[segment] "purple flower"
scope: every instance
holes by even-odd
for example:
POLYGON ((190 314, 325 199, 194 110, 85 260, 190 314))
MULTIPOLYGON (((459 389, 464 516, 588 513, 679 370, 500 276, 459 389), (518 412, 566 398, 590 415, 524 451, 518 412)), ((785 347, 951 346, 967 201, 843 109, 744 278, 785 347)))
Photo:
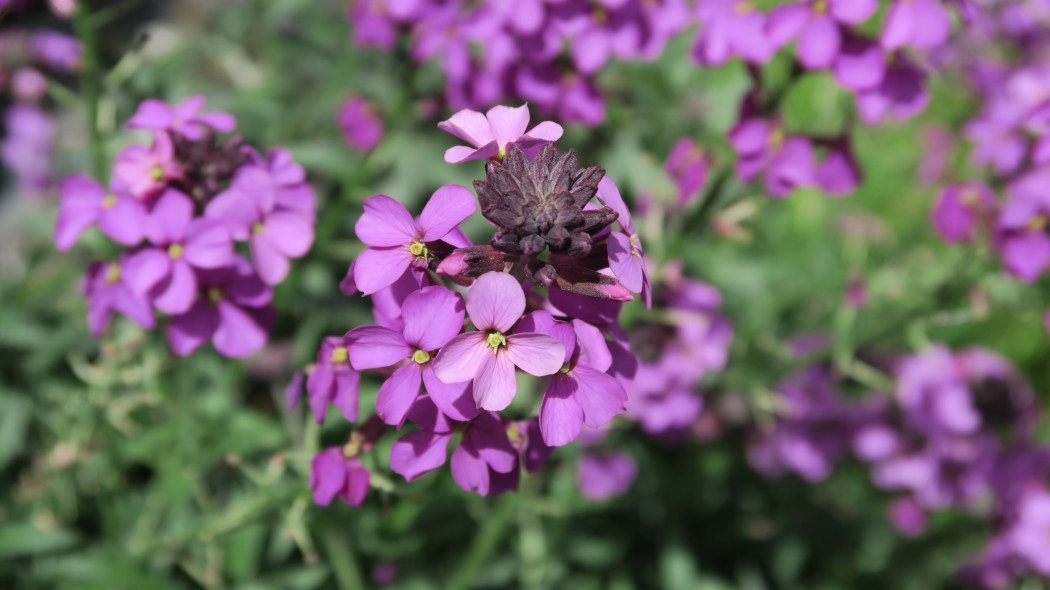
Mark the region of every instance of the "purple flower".
POLYGON ((701 24, 701 29, 693 48, 692 53, 694 60, 703 65, 716 66, 726 62, 731 56, 738 55, 749 62, 761 64, 769 60, 776 50, 766 33, 766 14, 754 6, 750 0, 706 0, 697 4, 697 17, 701 24))
POLYGON ((898 383, 896 394, 897 400, 915 426, 926 431, 943 431, 961 434, 972 434, 981 426, 981 417, 974 405, 965 377, 950 350, 940 346, 933 346, 920 355, 903 360, 897 369, 898 383))
POLYGON ((508 273, 490 272, 478 278, 468 291, 466 307, 469 317, 478 330, 458 335, 445 345, 433 363, 437 378, 446 383, 458 383, 473 379, 474 397, 478 407, 483 410, 500 411, 509 406, 516 393, 515 367, 536 376, 552 375, 562 367, 566 351, 559 341, 547 335, 532 333, 510 333, 526 309, 525 295, 519 282, 508 273))
POLYGON ((402 306, 403 329, 397 331, 379 326, 361 326, 350 331, 345 338, 349 349, 351 365, 358 370, 381 368, 403 363, 380 387, 376 403, 378 415, 388 424, 401 427, 418 396, 421 383, 425 384, 431 400, 445 415, 456 420, 467 421, 478 415, 469 383, 446 384, 436 377, 432 357, 461 331, 464 318, 464 307, 462 297, 441 286, 430 286, 413 292, 406 297, 402 306))
POLYGON ((336 497, 351 506, 360 507, 366 498, 370 484, 370 474, 357 457, 345 457, 342 447, 329 447, 316 454, 311 461, 310 489, 313 493, 314 502, 319 505, 326 506, 336 497))
POLYGON ((514 108, 500 105, 490 108, 485 115, 471 110, 462 110, 456 113, 449 119, 438 124, 439 128, 468 143, 474 147, 456 146, 445 151, 445 162, 456 163, 480 159, 502 159, 509 144, 514 143, 526 151, 530 151, 547 143, 557 141, 563 133, 562 126, 547 120, 526 131, 530 118, 527 104, 514 108))
POLYGON ((951 17, 939 0, 895 0, 888 10, 879 42, 887 49, 895 50, 907 45, 920 50, 928 50, 942 45, 947 41, 951 31, 951 17))
POLYGON ((206 99, 201 95, 193 95, 173 107, 157 99, 145 99, 125 126, 129 128, 149 129, 158 132, 170 132, 179 134, 192 141, 202 140, 208 129, 221 132, 231 132, 236 124, 236 120, 232 115, 223 112, 201 113, 206 99))
POLYGON ((927 73, 902 54, 898 53, 892 58, 880 83, 875 87, 858 92, 855 96, 860 113, 866 123, 873 125, 885 116, 890 115, 899 120, 906 120, 921 112, 928 105, 930 97, 925 87, 927 73))
POLYGON ((710 164, 709 157, 697 143, 689 138, 683 137, 676 142, 668 156, 665 165, 665 170, 674 180, 680 204, 686 204, 696 197, 706 183, 710 164))
POLYGON ((966 183, 950 185, 943 188, 931 213, 932 224, 946 242, 953 243, 974 238, 978 227, 990 224, 998 209, 998 202, 994 193, 986 184, 974 181, 966 183))
POLYGON ((193 217, 194 205, 191 199, 175 189, 167 189, 157 201, 145 224, 146 235, 155 247, 142 249, 130 255, 125 266, 127 281, 137 296, 150 298, 157 309, 169 314, 185 313, 195 301, 198 290, 195 269, 213 269, 227 266, 233 257, 233 245, 228 231, 219 221, 193 217))
POLYGON ((548 311, 536 311, 523 318, 518 327, 521 331, 549 334, 560 342, 566 352, 561 370, 552 377, 544 394, 539 416, 539 426, 544 443, 552 447, 563 446, 576 439, 585 424, 592 428, 600 427, 625 410, 627 393, 619 382, 606 372, 612 364, 612 357, 604 336, 598 328, 578 320, 567 322, 555 321, 548 311))
POLYGON ((354 276, 356 287, 367 296, 394 283, 411 267, 425 269, 431 258, 428 244, 441 240, 455 231, 460 223, 476 211, 477 207, 473 193, 467 188, 456 185, 444 185, 434 192, 419 217, 414 219, 403 205, 386 195, 376 195, 364 200, 365 211, 355 226, 356 234, 368 247, 360 253, 354 263, 354 276))
POLYGON ((893 501, 888 508, 888 514, 891 525, 900 534, 907 537, 914 537, 919 535, 926 529, 927 523, 925 511, 912 497, 904 496, 893 501))
POLYGON ((818 186, 826 193, 833 196, 847 196, 855 190, 861 181, 861 174, 853 157, 848 142, 844 140, 833 142, 824 160, 817 169, 815 179, 818 186))
POLYGON ((32 34, 30 42, 31 48, 37 59, 44 63, 53 69, 61 71, 71 71, 77 68, 81 64, 83 50, 80 42, 75 38, 69 35, 55 31, 39 31, 32 34))
POLYGON ((216 196, 207 206, 204 215, 222 221, 236 240, 249 239, 253 261, 260 278, 269 285, 276 285, 284 279, 290 268, 289 258, 297 258, 305 255, 313 244, 314 236, 313 218, 302 211, 286 206, 282 189, 281 178, 262 168, 254 166, 245 166, 238 171, 228 190, 216 196))
POLYGON ((166 187, 169 181, 182 175, 181 167, 174 159, 174 147, 170 136, 164 132, 154 133, 154 142, 149 148, 139 145, 134 145, 124 148, 118 155, 113 166, 111 186, 116 190, 128 192, 137 199, 145 201, 158 193, 166 187))
POLYGON ((1046 184, 1042 184, 1050 174, 1038 171, 1021 178, 1010 186, 1009 191, 1011 196, 1003 206, 996 222, 995 236, 1006 271, 1025 282, 1032 282, 1041 275, 1050 263, 1050 235, 1047 231, 1047 223, 1050 218, 1050 196, 1045 191, 1046 184))
POLYGON ((89 266, 82 283, 81 291, 87 300, 87 322, 90 334, 97 337, 107 329, 113 311, 121 313, 145 329, 152 329, 155 324, 154 314, 148 300, 135 296, 123 279, 122 264, 126 261, 126 257, 122 257, 120 262, 112 263, 95 262, 89 266))
POLYGON ((352 368, 349 362, 349 352, 344 338, 331 336, 324 338, 317 356, 317 360, 307 380, 306 389, 309 396, 309 404, 317 423, 323 423, 329 404, 334 405, 341 410, 347 421, 356 422, 358 418, 358 398, 360 377, 357 371, 352 368))
POLYGON ((606 175, 598 184, 597 198, 604 205, 610 207, 617 213, 620 230, 610 233, 608 240, 608 248, 609 266, 620 283, 630 291, 641 294, 647 308, 651 308, 652 296, 650 283, 646 268, 642 246, 630 214, 614 181, 606 175))
POLYGON ((751 181, 765 170, 765 188, 770 195, 778 198, 788 196, 796 187, 813 185, 816 181, 816 164, 812 144, 808 139, 800 137, 787 137, 779 124, 756 118, 744 118, 729 131, 729 142, 738 156, 736 168, 738 176, 745 181, 751 181))
POLYGON ((77 175, 67 177, 60 182, 59 191, 61 200, 54 233, 55 244, 61 252, 68 250, 87 229, 97 223, 102 233, 124 246, 134 246, 143 240, 146 215, 145 207, 130 195, 110 192, 92 178, 77 175))
POLYGON ((860 24, 874 14, 878 7, 878 0, 808 0, 801 2, 778 5, 769 14, 766 28, 770 41, 776 46, 781 46, 798 37, 797 52, 800 63, 808 69, 828 69, 837 57, 842 44, 841 27, 860 24))
POLYGON ((7 133, 0 145, 0 161, 17 176, 19 191, 31 196, 42 195, 50 189, 56 127, 53 118, 38 107, 24 104, 15 104, 4 112, 4 123, 7 133))
POLYGON ((607 452, 596 452, 590 451, 583 454, 577 466, 576 482, 581 494, 591 500, 598 501, 625 494, 630 489, 636 478, 638 470, 636 462, 629 456, 624 453, 611 451, 607 452))
POLYGON ((267 342, 272 313, 270 306, 273 291, 254 273, 250 263, 235 255, 232 265, 226 268, 211 270, 201 270, 197 272, 197 281, 200 291, 197 300, 186 313, 172 317, 167 327, 168 342, 175 354, 182 356, 189 355, 209 339, 222 355, 237 358, 247 356, 259 350, 267 342))
POLYGON ((1045 490, 1037 490, 1024 495, 1018 508, 1018 517, 1009 534, 1010 542, 1018 554, 1022 556, 1033 569, 1043 575, 1050 575, 1050 493, 1045 490))
POLYGON ((379 143, 383 136, 384 130, 382 122, 377 115, 373 106, 360 97, 352 96, 347 99, 340 108, 337 118, 338 125, 348 145, 355 150, 361 152, 369 152, 379 143))

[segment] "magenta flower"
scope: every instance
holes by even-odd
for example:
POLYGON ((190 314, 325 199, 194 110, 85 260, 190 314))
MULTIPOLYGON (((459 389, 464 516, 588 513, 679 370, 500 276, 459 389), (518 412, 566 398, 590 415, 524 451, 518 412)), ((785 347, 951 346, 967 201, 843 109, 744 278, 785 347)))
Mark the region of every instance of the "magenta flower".
POLYGON ((706 0, 697 4, 697 16, 701 24, 701 30, 695 42, 692 53, 694 60, 701 64, 711 66, 721 65, 734 55, 738 55, 747 61, 753 63, 766 63, 776 51, 765 30, 767 17, 765 13, 753 5, 750 0, 706 0))
POLYGON ((147 200, 165 188, 170 180, 176 179, 182 175, 181 167, 174 159, 174 147, 170 136, 164 132, 154 133, 154 140, 151 147, 136 145, 126 147, 118 154, 113 166, 111 186, 117 191, 128 192, 138 200, 147 200))
POLYGON ((1050 264, 1050 235, 1047 230, 1050 219, 1050 200, 1044 191, 1041 195, 1023 192, 1015 187, 1029 179, 1047 176, 1036 173, 1031 176, 1018 181, 1011 187, 1012 196, 1003 206, 996 222, 995 233, 1001 256, 1006 271, 1025 282, 1034 282, 1050 264))
POLYGON ((145 329, 152 329, 155 324, 154 314, 148 300, 135 296, 123 278, 122 265, 127 259, 123 256, 119 262, 111 263, 94 262, 89 266, 81 286, 81 291, 87 300, 87 322, 90 334, 97 337, 105 331, 114 311, 121 313, 145 329))
POLYGON ((464 421, 472 419, 478 411, 473 401, 469 380, 456 384, 446 384, 435 376, 432 357, 461 331, 464 318, 464 307, 462 297, 441 286, 431 286, 415 291, 406 297, 402 306, 403 330, 397 331, 379 326, 361 326, 350 331, 346 336, 352 366, 358 370, 373 369, 404 363, 380 387, 377 397, 377 413, 386 423, 400 427, 417 399, 421 382, 425 385, 431 400, 444 414, 454 419, 464 421))
POLYGON ((834 141, 824 159, 816 169, 815 180, 817 185, 826 193, 833 196, 846 196, 852 193, 861 182, 861 173, 852 155, 848 141, 844 139, 834 141))
POLYGON ((895 0, 888 10, 879 42, 887 49, 895 50, 905 46, 910 46, 919 50, 927 50, 941 46, 948 40, 951 30, 951 17, 939 0, 895 0))
POLYGON ((369 152, 379 143, 383 136, 384 130, 382 122, 377 115, 373 106, 360 97, 353 96, 345 100, 338 113, 338 125, 348 145, 355 150, 361 152, 369 152))
POLYGON ((857 92, 855 97, 858 108, 864 121, 870 125, 874 125, 885 116, 889 115, 898 120, 906 120, 916 115, 925 109, 931 98, 925 86, 927 73, 903 54, 899 53, 892 57, 881 81, 877 86, 857 92))
POLYGON ((456 230, 461 222, 474 213, 477 207, 473 193, 467 188, 456 185, 445 185, 435 191, 418 218, 414 219, 403 205, 386 195, 376 195, 364 200, 365 211, 354 227, 358 238, 368 246, 354 261, 354 276, 356 287, 366 296, 394 283, 411 267, 425 269, 431 258, 428 244, 441 240, 456 230))
POLYGON ((890 523, 899 534, 906 537, 915 537, 921 534, 926 529, 927 523, 925 509, 913 498, 906 495, 893 501, 888 508, 888 515, 890 523))
POLYGON ((267 342, 269 325, 272 319, 272 310, 269 306, 272 298, 272 289, 262 282, 245 259, 235 256, 232 265, 222 269, 197 271, 197 280, 200 290, 197 300, 186 313, 172 317, 167 327, 167 339, 172 350, 179 356, 187 356, 210 339, 216 349, 225 356, 237 358, 247 356, 259 350, 267 342))
POLYGON ((606 175, 599 183, 597 197, 599 201, 617 212, 620 231, 611 232, 608 239, 608 253, 610 269, 623 286, 634 293, 641 293, 647 307, 651 309, 652 295, 641 243, 629 212, 614 181, 606 175))
POLYGON ((439 128, 468 143, 474 147, 456 146, 445 151, 445 162, 456 163, 480 159, 502 159, 508 144, 514 143, 527 152, 548 143, 557 141, 563 133, 562 126, 547 120, 526 131, 530 118, 527 104, 514 108, 500 105, 490 108, 485 115, 471 110, 462 110, 456 113, 449 119, 438 124, 439 128))
POLYGON ((238 171, 229 189, 218 195, 208 204, 204 215, 223 221, 236 240, 249 239, 252 259, 260 278, 269 285, 276 285, 284 279, 290 268, 289 259, 304 256, 313 244, 314 236, 313 218, 301 212, 284 206, 280 198, 282 192, 278 177, 259 167, 247 166, 238 171))
POLYGON ((943 188, 931 213, 931 220, 934 227, 944 240, 949 243, 955 243, 973 238, 979 226, 990 224, 998 210, 998 202, 994 193, 986 184, 977 181, 960 184, 950 185, 943 188))
POLYGON ((348 349, 343 338, 330 336, 323 339, 314 367, 307 378, 306 389, 309 396, 309 404, 317 423, 323 423, 329 404, 334 405, 341 410, 347 421, 356 422, 358 418, 358 399, 360 375, 350 366, 348 349))
POLYGON ((229 233, 221 223, 212 219, 194 218, 194 204, 189 197, 174 189, 167 189, 160 197, 147 218, 146 235, 155 247, 140 250, 130 255, 125 266, 127 281, 137 296, 150 298, 157 309, 169 314, 185 313, 195 301, 198 290, 195 269, 213 269, 227 266, 233 257, 233 245, 229 233))
POLYGON ((676 142, 667 158, 665 165, 665 171, 671 176, 675 183, 680 204, 685 204, 698 195, 700 191, 706 183, 710 165, 709 157, 696 142, 689 138, 683 137, 676 142))
POLYGON ((1018 510, 1018 517, 1014 526, 1010 532, 1010 539, 1017 553, 1024 558, 1033 569, 1043 575, 1050 575, 1050 493, 1043 489, 1034 489, 1022 497, 1018 510))
POLYGON ((143 239, 146 211, 142 204, 129 195, 110 192, 92 178, 77 175, 67 177, 60 182, 59 191, 61 200, 54 235, 55 244, 61 252, 68 250, 89 227, 97 223, 102 233, 124 246, 134 246, 143 239))
POLYGON ((366 498, 370 484, 370 474, 357 457, 345 458, 342 447, 329 447, 316 454, 311 461, 310 489, 313 493, 314 502, 319 505, 326 506, 336 497, 351 506, 360 507, 366 498))
POLYGON ((526 299, 520 283, 509 274, 491 271, 478 278, 468 291, 466 307, 469 317, 478 330, 458 335, 445 345, 434 362, 434 370, 437 377, 446 383, 459 383, 473 379, 474 399, 481 410, 500 411, 509 406, 516 393, 515 367, 535 376, 552 375, 561 368, 566 351, 559 341, 547 335, 534 333, 510 333, 526 309, 526 299))
POLYGON ((631 487, 636 479, 638 470, 636 462, 629 456, 624 453, 611 451, 607 452, 598 452, 588 451, 581 457, 577 466, 576 483, 582 495, 591 500, 598 501, 625 494, 631 487))
POLYGON ((576 319, 570 323, 555 321, 549 312, 539 311, 527 315, 518 325, 519 330, 547 334, 557 339, 565 350, 562 369, 552 377, 544 394, 539 415, 539 426, 543 440, 549 446, 563 446, 576 439, 585 424, 591 428, 600 428, 615 416, 624 412, 627 394, 623 386, 613 377, 605 372, 610 368, 613 360, 604 336, 598 328, 576 319))
POLYGON ((779 48, 797 37, 797 53, 800 64, 809 69, 828 69, 837 57, 842 44, 841 26, 848 27, 862 23, 874 14, 878 7, 878 0, 807 0, 802 2, 777 5, 769 14, 766 28, 771 42, 779 48))
POLYGON ((201 113, 206 99, 201 95, 193 95, 173 107, 157 99, 145 99, 125 126, 129 128, 147 129, 159 132, 168 132, 177 133, 192 141, 201 140, 205 135, 207 129, 222 132, 231 132, 236 124, 236 120, 232 115, 223 112, 201 113))
POLYGON ((764 186, 770 195, 778 198, 788 196, 796 187, 813 185, 816 180, 816 164, 811 141, 802 137, 787 137, 778 123, 756 118, 744 118, 729 131, 729 142, 738 155, 736 168, 738 176, 745 181, 751 181, 765 170, 764 186))

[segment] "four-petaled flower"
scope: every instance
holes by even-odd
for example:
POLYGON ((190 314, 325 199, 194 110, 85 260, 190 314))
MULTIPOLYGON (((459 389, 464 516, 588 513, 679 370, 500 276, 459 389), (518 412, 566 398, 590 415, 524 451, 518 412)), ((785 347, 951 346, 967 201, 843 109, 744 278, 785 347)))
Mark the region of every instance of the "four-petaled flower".
POLYGON ((629 211, 614 181, 606 175, 599 183, 597 198, 602 204, 612 208, 617 213, 620 230, 610 233, 607 246, 610 269, 623 286, 634 293, 640 293, 647 307, 651 307, 652 295, 641 243, 629 211))
POLYGON ((201 95, 193 95, 175 106, 171 106, 157 99, 147 99, 141 103, 133 116, 125 125, 129 128, 137 128, 158 131, 168 131, 178 133, 190 140, 195 141, 202 139, 208 129, 221 132, 231 132, 236 124, 236 120, 232 115, 222 112, 201 113, 206 99, 201 95))
POLYGON ((457 112, 449 119, 438 124, 439 128, 468 143, 474 147, 456 146, 448 149, 445 154, 445 162, 456 163, 481 159, 502 159, 509 144, 514 143, 527 152, 559 139, 563 132, 562 126, 545 120, 526 132, 530 118, 527 104, 514 108, 500 105, 493 107, 484 115, 479 112, 466 109, 457 112))

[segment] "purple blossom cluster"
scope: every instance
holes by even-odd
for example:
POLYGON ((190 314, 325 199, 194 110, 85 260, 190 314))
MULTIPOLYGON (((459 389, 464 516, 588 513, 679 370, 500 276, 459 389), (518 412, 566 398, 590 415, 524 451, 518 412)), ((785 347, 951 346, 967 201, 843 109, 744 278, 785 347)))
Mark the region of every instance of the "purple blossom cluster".
POLYGON ((68 176, 59 185, 61 200, 54 236, 58 249, 69 250, 91 226, 125 249, 114 261, 92 263, 83 283, 90 332, 96 337, 106 330, 113 312, 121 313, 148 330, 156 325, 155 311, 168 315, 166 334, 172 351, 186 356, 210 340, 219 353, 232 357, 248 356, 265 345, 273 317, 272 288, 287 277, 291 259, 305 255, 313 243, 316 201, 303 169, 285 148, 270 150, 264 157, 235 135, 220 143, 215 133, 230 133, 235 127, 234 116, 220 112, 203 113, 205 98, 195 95, 172 107, 156 99, 144 100, 126 126, 152 133, 151 144, 124 147, 115 159, 108 187, 87 176, 68 176), (237 251, 237 242, 243 243, 250 258, 237 251))
POLYGON ((989 520, 997 533, 978 560, 963 570, 962 575, 983 587, 1002 588, 1012 579, 1031 573, 1050 575, 1050 520, 1046 516, 1046 499, 1050 497, 1050 448, 1038 444, 1033 433, 1038 410, 1031 390, 1014 367, 994 353, 977 347, 955 352, 939 345, 893 363, 897 384, 894 394, 852 398, 839 393, 834 372, 827 366, 810 366, 778 386, 779 418, 754 435, 748 456, 754 468, 772 477, 792 472, 811 482, 827 478, 836 463, 850 453, 868 466, 873 484, 895 496, 887 511, 891 525, 903 535, 918 536, 926 529, 928 512, 949 509, 971 512, 989 520))
POLYGON ((371 297, 375 322, 325 339, 316 361, 294 379, 288 390, 290 404, 298 403, 303 382, 315 421, 323 422, 329 405, 335 405, 349 422, 357 422, 360 371, 382 377, 374 412, 343 447, 334 447, 315 457, 311 486, 319 503, 328 503, 351 476, 343 501, 359 506, 365 497, 352 491, 368 476, 360 474, 359 452, 383 434, 376 423, 408 430, 391 447, 389 467, 409 482, 449 462, 454 481, 464 490, 490 495, 517 488, 521 470, 535 472, 555 449, 577 440, 589 447, 579 464, 580 492, 596 500, 625 492, 637 473, 637 466, 622 452, 596 449, 613 417, 629 411, 650 432, 662 435, 684 422, 658 417, 684 405, 698 413, 701 399, 689 391, 705 373, 723 367, 732 330, 719 312, 720 296, 711 286, 682 278, 677 270, 663 272, 656 304, 668 307, 671 321, 651 329, 672 332, 653 353, 661 358, 639 365, 631 341, 648 342, 645 329, 635 339, 619 324, 621 306, 638 295, 648 307, 654 299, 638 232, 618 188, 600 167, 580 168, 575 152, 560 153, 553 143, 561 136, 561 126, 547 121, 530 128, 527 107, 495 107, 486 114, 462 110, 438 126, 469 145, 449 148, 447 162, 484 161, 486 175, 470 189, 455 184, 438 187, 416 217, 396 200, 383 194, 367 198, 355 230, 365 247, 352 264, 341 286, 348 295, 359 293, 371 297), (487 244, 474 245, 459 226, 480 209, 493 229, 487 244), (668 373, 658 391, 636 378, 643 371, 668 373))
MULTIPOLYGON (((2 117, 5 134, 0 144, 0 163, 14 175, 20 194, 37 198, 47 193, 53 186, 52 167, 56 134, 55 122, 45 108, 45 100, 49 82, 44 72, 59 74, 74 71, 80 66, 81 48, 77 40, 63 33, 49 30, 25 31, 14 28, 0 33, 0 52, 4 57, 4 62, 0 68, 0 93, 10 98, 11 104, 5 108, 2 117)), ((17 3, 11 9, 18 9, 17 3)))

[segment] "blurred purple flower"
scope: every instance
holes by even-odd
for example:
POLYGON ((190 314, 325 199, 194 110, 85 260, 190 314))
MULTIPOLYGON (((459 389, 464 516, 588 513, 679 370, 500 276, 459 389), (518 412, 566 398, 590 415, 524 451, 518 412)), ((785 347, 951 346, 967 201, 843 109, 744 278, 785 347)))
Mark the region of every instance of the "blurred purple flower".
POLYGON ((588 451, 583 454, 577 466, 576 483, 582 495, 594 501, 599 501, 624 494, 629 491, 637 476, 638 470, 636 462, 627 454, 613 451, 601 452, 588 451))
POLYGON ((346 420, 352 423, 358 421, 358 399, 360 375, 350 366, 348 348, 343 337, 329 336, 323 339, 315 364, 307 379, 306 388, 309 398, 309 405, 317 423, 323 423, 330 403, 341 410, 346 420))
POLYGON ((147 213, 144 206, 130 195, 110 192, 92 178, 77 175, 67 177, 59 183, 60 204, 54 234, 54 241, 60 251, 67 251, 88 228, 97 223, 101 232, 118 243, 127 246, 137 245, 144 238, 147 213))
POLYGON ((383 124, 372 105, 360 97, 352 96, 344 101, 339 110, 337 117, 338 125, 348 145, 353 149, 360 152, 368 152, 375 148, 382 139, 384 132, 383 124))
POLYGON ((723 64, 730 58, 737 55, 749 62, 760 64, 769 60, 775 52, 775 47, 766 32, 767 15, 748 0, 706 0, 697 4, 697 15, 701 28, 693 47, 692 54, 695 61, 706 66, 715 66, 723 64))
POLYGON ((706 183, 710 165, 710 159, 706 153, 696 142, 689 138, 683 137, 676 142, 668 156, 665 165, 665 170, 674 180, 678 194, 680 204, 687 204, 697 197, 706 183))
POLYGON ((974 238, 978 229, 989 226, 997 213, 999 205, 994 192, 984 183, 974 181, 965 183, 944 186, 931 212, 931 220, 936 230, 946 242, 953 243, 974 238))
POLYGON ((770 41, 775 47, 780 47, 797 38, 797 52, 800 63, 808 69, 827 69, 834 63, 842 43, 841 27, 849 27, 862 23, 873 15, 878 7, 878 0, 807 0, 775 6, 769 13, 766 29, 770 41))
POLYGON ((205 97, 201 95, 193 95, 173 107, 157 99, 145 99, 138 107, 134 115, 125 125, 132 129, 148 129, 157 132, 169 132, 179 134, 192 141, 198 141, 204 138, 207 129, 222 132, 231 132, 236 124, 236 120, 232 115, 222 112, 201 113, 205 103, 205 97))
POLYGON ((81 286, 81 293, 87 298, 87 325, 92 336, 100 336, 107 328, 113 312, 121 313, 145 329, 153 329, 155 322, 153 311, 148 300, 135 296, 123 279, 122 264, 126 261, 126 257, 121 257, 120 261, 112 263, 96 262, 89 265, 81 286))
POLYGON ((369 490, 370 474, 357 457, 345 457, 342 447, 329 447, 315 454, 311 462, 310 488, 313 493, 313 499, 316 504, 326 506, 336 497, 351 506, 360 507, 363 503, 369 490))
POLYGON ((123 149, 117 156, 113 167, 111 185, 116 191, 126 192, 142 201, 146 201, 164 189, 171 180, 178 178, 183 174, 181 168, 174 158, 174 148, 171 137, 165 132, 156 132, 151 147, 132 145, 123 149))

